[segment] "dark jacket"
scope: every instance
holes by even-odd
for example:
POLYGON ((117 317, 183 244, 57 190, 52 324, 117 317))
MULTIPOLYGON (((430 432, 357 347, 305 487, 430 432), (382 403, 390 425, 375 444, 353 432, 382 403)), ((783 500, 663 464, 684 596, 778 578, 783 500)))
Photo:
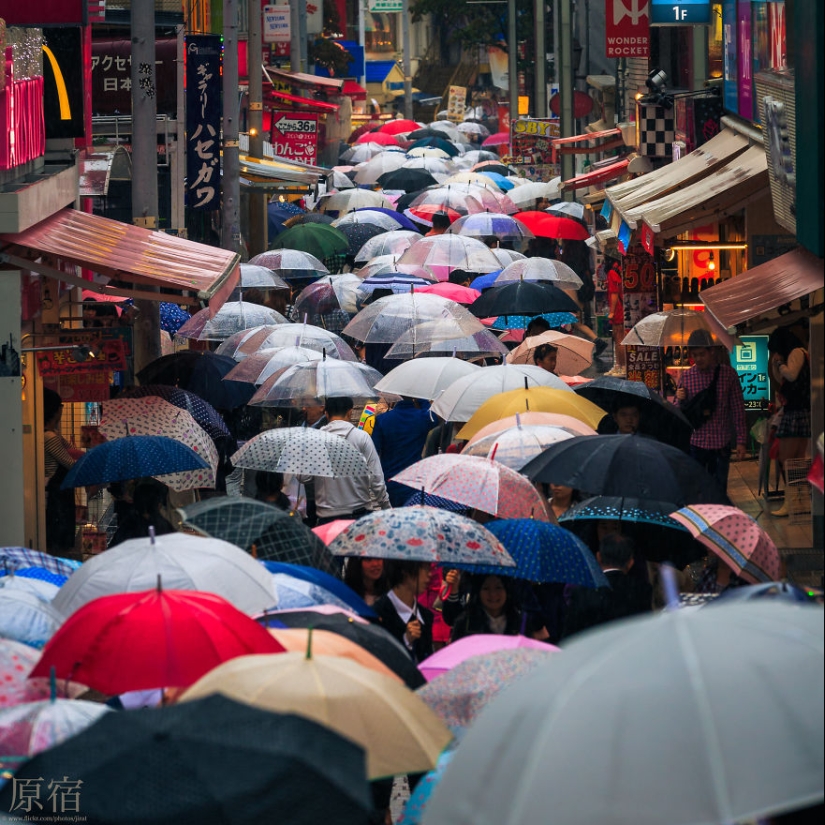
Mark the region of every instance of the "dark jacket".
MULTIPOLYGON (((466 636, 482 634, 490 634, 494 632, 490 626, 488 615, 479 604, 471 604, 456 618, 453 628, 451 640, 455 641, 466 636)), ((506 625, 503 635, 517 635, 521 634, 530 635, 533 631, 532 623, 529 619, 525 619, 525 627, 522 631, 522 612, 514 608, 506 611, 506 625)))
POLYGON ((414 642, 412 651, 410 651, 405 642, 406 623, 402 621, 388 595, 384 595, 374 603, 373 608, 381 625, 403 645, 408 651, 415 662, 419 663, 433 654, 433 633, 434 614, 431 610, 419 604, 418 610, 423 619, 421 637, 414 642))
POLYGON ((651 601, 652 595, 650 585, 633 576, 629 576, 619 571, 612 571, 605 573, 611 588, 599 588, 595 589, 578 587, 572 592, 570 602, 566 613, 563 637, 566 638, 574 634, 595 626, 626 617, 651 611, 651 601))

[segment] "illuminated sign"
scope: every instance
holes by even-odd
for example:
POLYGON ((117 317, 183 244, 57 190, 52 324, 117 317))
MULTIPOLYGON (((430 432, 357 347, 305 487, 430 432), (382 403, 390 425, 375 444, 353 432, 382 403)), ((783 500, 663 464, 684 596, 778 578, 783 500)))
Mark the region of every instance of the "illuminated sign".
POLYGON ((711 4, 706 0, 681 0, 675 3, 671 0, 650 0, 651 12, 651 25, 682 25, 711 24, 711 4))

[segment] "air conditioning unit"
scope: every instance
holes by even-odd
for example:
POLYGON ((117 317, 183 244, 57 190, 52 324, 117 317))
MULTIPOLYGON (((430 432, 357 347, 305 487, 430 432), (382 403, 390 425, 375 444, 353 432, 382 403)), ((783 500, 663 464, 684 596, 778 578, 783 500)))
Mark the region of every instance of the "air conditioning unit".
POLYGON ((759 71, 755 76, 755 83, 758 107, 763 129, 763 139, 767 156, 770 185, 775 221, 790 232, 796 235, 796 192, 795 173, 796 139, 795 90, 794 76, 791 69, 759 71))

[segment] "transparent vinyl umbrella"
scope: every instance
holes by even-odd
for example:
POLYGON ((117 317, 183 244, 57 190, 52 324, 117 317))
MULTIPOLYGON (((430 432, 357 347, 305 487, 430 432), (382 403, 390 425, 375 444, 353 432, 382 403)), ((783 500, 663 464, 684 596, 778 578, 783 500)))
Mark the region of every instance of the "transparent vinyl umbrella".
POLYGON ((548 426, 526 425, 513 427, 509 429, 477 439, 472 444, 468 443, 462 451, 464 455, 480 456, 499 462, 512 469, 518 471, 533 458, 551 444, 571 438, 578 433, 560 427, 548 426))
POLYGON ((354 179, 355 183, 360 184, 372 185, 377 183, 379 177, 385 173, 393 171, 401 167, 405 163, 406 159, 404 154, 397 152, 383 152, 360 164, 356 168, 354 179))
MULTIPOLYGON (((378 256, 387 255, 398 257, 415 242, 421 238, 420 234, 410 230, 390 230, 369 240, 360 248, 355 257, 355 263, 365 263, 378 256)), ((378 216, 382 213, 374 213, 378 216)))
POLYGON ((328 274, 329 270, 320 260, 310 253, 295 249, 274 249, 259 254, 250 259, 249 263, 266 267, 282 277, 316 277, 323 274, 328 274))
POLYGON ((534 237, 533 233, 517 219, 505 213, 482 212, 461 217, 450 226, 448 233, 477 238, 493 236, 500 240, 515 241, 527 240, 534 237))
POLYGON ((519 281, 543 281, 552 282, 557 288, 575 290, 582 286, 582 280, 572 268, 560 261, 539 257, 532 257, 521 260, 517 260, 506 265, 494 282, 496 286, 519 281))
POLYGON ((358 360, 356 355, 341 337, 330 331, 305 323, 283 324, 269 331, 262 330, 240 344, 235 357, 241 353, 245 356, 260 350, 288 346, 299 346, 323 352, 329 357, 350 361, 358 360))
POLYGON ((499 261, 486 245, 474 238, 450 234, 427 237, 415 242, 398 260, 398 264, 414 264, 431 268, 440 280, 446 280, 450 270, 458 268, 472 272, 485 273, 497 271, 501 268, 499 261))
POLYGON ((654 313, 642 319, 632 328, 621 342, 622 346, 633 345, 660 347, 686 347, 691 334, 696 331, 704 331, 715 347, 723 345, 709 326, 703 314, 683 307, 668 311, 654 313))
POLYGON ((392 204, 380 193, 362 189, 349 189, 329 195, 322 200, 319 210, 324 213, 336 212, 341 215, 360 208, 371 207, 377 207, 392 208, 392 204))
POLYGON ((417 324, 400 336, 386 354, 385 359, 405 359, 418 356, 429 356, 433 357, 452 356, 464 359, 474 359, 488 357, 505 357, 508 351, 506 347, 494 333, 480 325, 475 333, 464 334, 443 319, 417 324))
POLYGON ((319 360, 324 356, 321 352, 303 347, 294 346, 279 348, 265 349, 248 356, 227 374, 227 379, 260 385, 271 375, 278 370, 300 363, 319 360))
POLYGON ((199 311, 180 327, 176 334, 178 337, 199 340, 210 340, 223 341, 236 333, 256 326, 286 323, 287 319, 278 312, 267 307, 241 300, 239 301, 226 302, 216 314, 210 316, 210 309, 206 308, 199 311))

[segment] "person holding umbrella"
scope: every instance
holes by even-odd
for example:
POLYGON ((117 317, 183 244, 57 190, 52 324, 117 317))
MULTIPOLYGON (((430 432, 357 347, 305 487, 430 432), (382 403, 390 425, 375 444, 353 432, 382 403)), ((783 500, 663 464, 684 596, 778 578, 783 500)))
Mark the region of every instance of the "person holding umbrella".
POLYGON ((60 433, 63 405, 62 397, 53 390, 44 387, 43 394, 44 439, 44 467, 46 483, 46 514, 47 548, 50 553, 57 555, 63 555, 74 550, 75 538, 75 498, 73 489, 61 490, 61 485, 69 470, 75 463, 70 446, 60 433))
POLYGON ((449 228, 451 223, 448 213, 445 211, 438 211, 433 214, 432 221, 432 228, 423 236, 426 237, 441 235, 445 234, 449 228))

